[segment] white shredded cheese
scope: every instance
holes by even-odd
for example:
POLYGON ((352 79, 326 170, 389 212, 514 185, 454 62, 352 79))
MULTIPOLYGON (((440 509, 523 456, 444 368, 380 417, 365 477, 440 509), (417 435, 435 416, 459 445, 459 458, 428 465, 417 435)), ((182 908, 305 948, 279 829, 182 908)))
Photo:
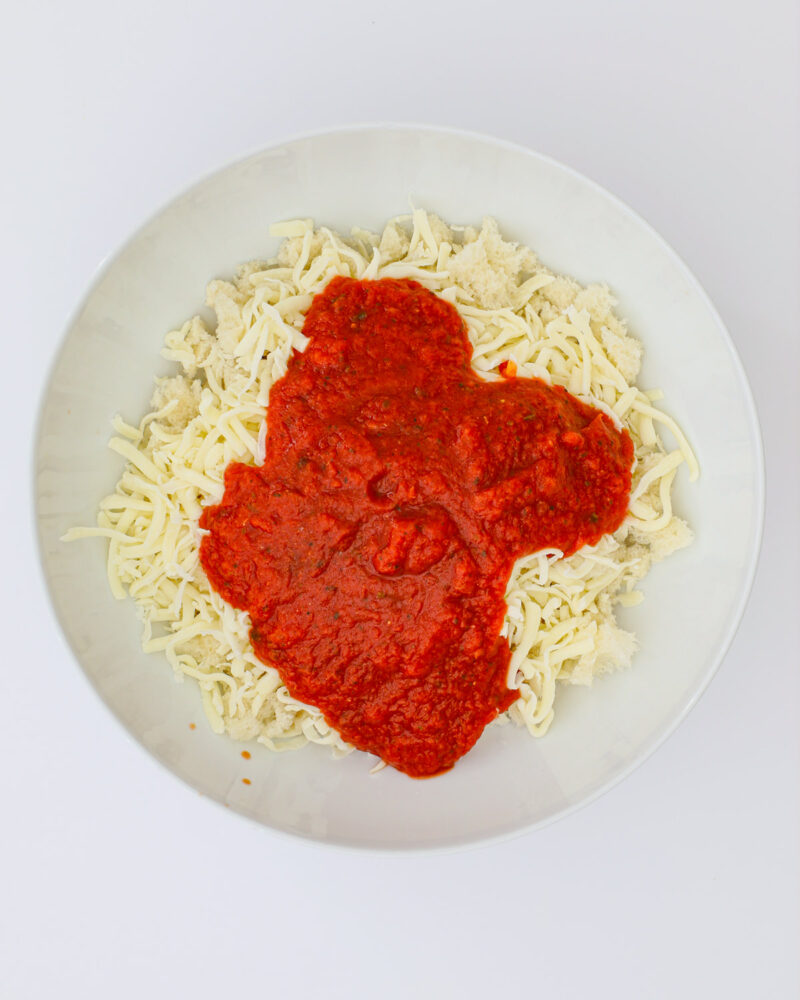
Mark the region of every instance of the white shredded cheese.
POLYGON ((239 740, 257 739, 272 750, 294 749, 310 741, 331 746, 337 754, 350 750, 317 710, 292 699, 275 669, 257 659, 249 641, 249 617, 225 604, 210 587, 198 559, 201 508, 222 497, 224 468, 232 461, 263 462, 267 429, 265 414, 271 385, 284 374, 292 350, 304 351, 303 318, 313 298, 333 276, 412 278, 454 304, 464 319, 473 348, 473 367, 485 379, 497 379, 501 361, 514 360, 520 376, 534 376, 564 387, 607 413, 630 432, 636 454, 629 514, 619 531, 565 559, 558 550, 542 550, 517 561, 506 590, 507 612, 502 630, 512 650, 508 683, 520 695, 508 714, 535 736, 543 735, 553 720, 556 683, 590 684, 594 677, 631 664, 636 639, 616 625, 613 605, 635 606, 643 597, 635 587, 655 560, 692 541, 689 527, 673 514, 670 490, 680 465, 687 464, 692 482, 700 472, 695 456, 679 426, 652 404, 662 396, 659 390, 642 391, 635 385, 642 349, 613 312, 614 300, 604 286, 584 287, 543 267, 530 249, 503 241, 493 220, 486 220, 480 231, 449 226, 418 208, 411 216, 392 220, 380 236, 356 229, 348 240, 305 219, 277 223, 270 232, 285 239, 275 260, 244 265, 233 282, 211 281, 206 298, 218 320, 212 333, 197 316, 166 336, 163 355, 180 366, 175 377, 157 380, 152 409, 136 427, 115 416, 110 447, 128 463, 113 494, 101 501, 96 527, 71 529, 65 540, 97 536, 108 539, 108 578, 114 597, 134 596, 143 625, 143 649, 164 654, 178 675, 197 680, 211 728, 239 740), (668 428, 678 447, 667 452, 657 434, 656 423, 668 428))

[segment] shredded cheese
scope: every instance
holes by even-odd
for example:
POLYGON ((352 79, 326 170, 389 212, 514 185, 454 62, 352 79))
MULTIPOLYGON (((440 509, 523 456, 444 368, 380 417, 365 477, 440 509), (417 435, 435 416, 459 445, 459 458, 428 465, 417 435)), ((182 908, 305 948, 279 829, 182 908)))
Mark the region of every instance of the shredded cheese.
POLYGON ((485 220, 481 230, 453 227, 419 209, 391 221, 380 236, 354 228, 348 240, 303 218, 276 224, 270 231, 283 239, 276 259, 244 265, 233 282, 212 280, 206 297, 218 320, 212 333, 197 316, 167 335, 162 356, 177 363, 179 374, 157 381, 151 410, 136 427, 117 416, 110 445, 127 463, 114 493, 101 502, 95 527, 71 529, 65 540, 97 536, 108 539, 107 577, 115 598, 134 597, 142 622, 144 651, 164 654, 178 675, 198 682, 211 728, 240 740, 256 739, 273 750, 294 749, 310 741, 331 746, 336 754, 351 750, 316 709, 292 699, 275 669, 257 659, 249 642, 249 616, 228 606, 210 587, 198 559, 201 508, 222 498, 224 469, 230 461, 263 462, 267 427, 265 415, 270 386, 284 374, 292 350, 304 350, 303 318, 313 298, 333 276, 412 278, 454 304, 467 323, 475 370, 485 379, 497 379, 501 362, 514 362, 519 376, 535 376, 561 386, 608 413, 634 439, 635 459, 629 516, 617 532, 565 559, 558 550, 543 550, 517 561, 506 590, 507 612, 502 630, 512 651, 507 684, 520 693, 508 715, 538 737, 553 721, 557 682, 589 685, 596 676, 631 664, 636 638, 616 625, 614 605, 633 606, 643 598, 635 587, 654 562, 691 541, 691 529, 673 513, 670 490, 680 465, 686 463, 693 482, 700 468, 685 436, 673 420, 653 405, 661 391, 642 392, 635 383, 642 349, 613 312, 614 300, 605 286, 582 286, 543 267, 530 249, 503 241, 493 220, 485 220), (674 438, 675 447, 667 451, 656 429, 658 423, 674 438))

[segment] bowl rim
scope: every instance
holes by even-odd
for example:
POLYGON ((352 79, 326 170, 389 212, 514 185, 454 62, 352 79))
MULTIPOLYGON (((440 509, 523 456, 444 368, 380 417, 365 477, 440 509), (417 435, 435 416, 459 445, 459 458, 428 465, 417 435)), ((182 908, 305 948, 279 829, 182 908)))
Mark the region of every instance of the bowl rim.
MULTIPOLYGON (((702 674, 700 680, 679 711, 626 765, 578 801, 541 819, 512 830, 464 840, 453 838, 444 844, 403 847, 374 844, 355 844, 340 840, 280 829, 234 809, 229 810, 267 833, 287 841, 345 851, 349 853, 402 856, 452 853, 507 842, 548 826, 584 808, 614 788, 648 760, 681 725, 708 688, 726 656, 739 629, 751 595, 760 560, 765 518, 766 477, 763 435, 754 396, 742 361, 726 325, 699 279, 672 245, 639 213, 610 190, 569 165, 522 144, 478 131, 453 126, 403 121, 365 121, 297 132, 265 145, 253 146, 249 151, 196 174, 162 202, 115 247, 106 251, 88 277, 85 290, 68 314, 38 392, 29 481, 38 573, 51 613, 80 672, 100 702, 137 747, 177 781, 199 793, 191 779, 185 778, 142 743, 138 736, 117 715, 81 662, 55 601, 51 582, 45 567, 45 545, 37 482, 40 465, 41 435, 45 405, 56 370, 74 324, 115 261, 138 239, 141 233, 169 207, 221 173, 286 146, 318 138, 373 132, 415 132, 453 137, 497 148, 543 163, 574 178, 611 203, 622 214, 645 231, 676 264, 716 324, 732 362, 740 387, 754 446, 754 509, 748 548, 748 562, 723 639, 702 674)), ((200 793, 222 809, 226 805, 215 797, 200 793)))

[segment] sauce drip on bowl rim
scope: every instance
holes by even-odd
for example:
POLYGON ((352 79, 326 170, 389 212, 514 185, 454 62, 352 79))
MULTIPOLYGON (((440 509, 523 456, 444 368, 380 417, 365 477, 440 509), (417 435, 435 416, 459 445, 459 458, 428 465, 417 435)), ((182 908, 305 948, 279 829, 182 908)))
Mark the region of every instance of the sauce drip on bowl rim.
POLYGON ((540 380, 515 377, 510 365, 502 382, 484 382, 470 369, 471 347, 457 309, 413 281, 402 279, 367 281, 336 277, 315 297, 304 321, 307 349, 290 357, 287 374, 270 389, 265 462, 260 466, 228 465, 222 502, 203 511, 200 559, 211 584, 227 602, 250 613, 255 654, 277 669, 292 697, 317 707, 347 742, 418 778, 445 772, 474 745, 486 725, 518 696, 507 686, 510 651, 500 632, 505 610, 504 591, 515 559, 543 548, 558 548, 567 556, 619 527, 627 511, 634 446, 603 412, 540 380))

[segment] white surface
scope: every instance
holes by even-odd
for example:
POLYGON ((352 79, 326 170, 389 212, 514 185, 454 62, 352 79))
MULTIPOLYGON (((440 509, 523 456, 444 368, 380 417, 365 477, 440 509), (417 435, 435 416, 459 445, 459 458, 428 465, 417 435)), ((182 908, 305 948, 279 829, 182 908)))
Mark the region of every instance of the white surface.
POLYGON ((537 154, 462 132, 396 126, 346 129, 290 141, 237 162, 199 183, 150 220, 106 267, 73 320, 48 385, 37 445, 37 498, 44 565, 57 611, 72 647, 104 701, 154 755, 199 791, 275 829, 342 846, 402 849, 464 845, 537 826, 576 808, 627 774, 670 733, 703 691, 729 643, 751 584, 763 517, 763 478, 759 434, 748 389, 721 322, 686 268, 641 219, 590 181, 537 154), (114 412, 138 419, 151 385, 165 331, 198 309, 209 277, 231 273, 237 262, 277 252, 265 230, 269 221, 305 214, 345 232, 355 223, 379 232, 387 218, 404 210, 407 198, 461 224, 479 222, 482 211, 496 218, 503 231, 537 248, 546 264, 586 282, 599 277, 617 293, 621 312, 644 339, 646 358, 639 384, 663 389, 668 412, 679 422, 695 449, 703 475, 691 486, 686 468, 677 481, 674 504, 697 532, 695 543, 660 566, 644 583, 644 604, 620 616, 642 645, 633 670, 620 672, 591 688, 561 688, 556 702, 557 720, 544 740, 532 740, 514 726, 492 727, 459 766, 435 781, 413 782, 391 769, 372 777, 372 760, 358 753, 337 761, 327 749, 311 748, 300 754, 274 755, 253 741, 246 765, 237 745, 213 735, 203 718, 196 684, 177 685, 163 658, 147 657, 140 648, 140 625, 129 603, 114 600, 105 577, 106 541, 66 545, 59 540, 75 524, 94 524, 98 499, 112 491, 125 463, 104 448, 114 412), (714 394, 708 393, 708 372, 714 372, 714 394))
POLYGON ((3 799, 2 982, 9 997, 185 995, 202 998, 249 990, 309 996, 477 996, 500 990, 553 997, 795 997, 798 989, 798 651, 797 296, 798 252, 797 20, 793 3, 573 3, 548 6, 494 3, 491 18, 469 15, 464 4, 404 4, 384 14, 377 4, 292 5, 142 3, 126 10, 107 4, 18 5, 5 21, 3 190, 12 193, 4 239, 6 375, 7 468, 25 485, 36 396, 63 326, 98 263, 148 213, 196 175, 289 133, 367 118, 426 120, 492 132, 549 153, 600 181, 642 213, 682 254, 721 311, 743 358, 759 405, 768 459, 768 515, 761 565, 745 623, 711 688, 680 729, 640 770, 598 802, 548 829, 503 845, 450 856, 407 859, 356 856, 290 843, 243 821, 191 793, 126 738, 74 667, 40 594, 26 494, 5 489, 2 500, 10 554, 2 580, 6 625, 3 799))

